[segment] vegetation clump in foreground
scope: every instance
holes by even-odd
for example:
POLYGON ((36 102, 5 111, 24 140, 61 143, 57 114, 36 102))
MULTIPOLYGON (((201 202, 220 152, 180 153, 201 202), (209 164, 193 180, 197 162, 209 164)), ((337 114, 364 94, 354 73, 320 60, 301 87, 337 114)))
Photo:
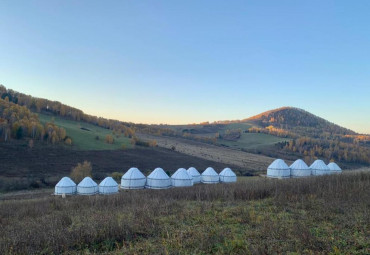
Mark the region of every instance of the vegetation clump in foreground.
POLYGON ((370 250, 369 237, 370 172, 361 172, 301 179, 278 180, 247 178, 235 184, 220 185, 199 185, 189 188, 179 188, 167 190, 139 190, 123 191, 116 195, 84 197, 76 196, 65 199, 50 196, 36 199, 3 201, 0 205, 0 254, 21 253, 25 254, 46 253, 97 253, 106 252, 121 254, 264 254, 296 252, 300 254, 368 254, 370 250))

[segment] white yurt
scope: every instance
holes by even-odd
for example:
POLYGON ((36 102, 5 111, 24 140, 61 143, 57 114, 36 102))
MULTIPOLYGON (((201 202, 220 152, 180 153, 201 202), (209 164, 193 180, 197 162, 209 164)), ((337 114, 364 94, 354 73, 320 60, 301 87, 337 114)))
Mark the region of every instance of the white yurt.
POLYGON ((220 182, 225 183, 235 182, 237 181, 237 177, 235 173, 229 168, 225 168, 225 169, 221 171, 219 175, 220 181, 220 182))
POLYGON ((281 159, 276 159, 268 166, 267 171, 267 177, 276 178, 289 178, 290 176, 290 169, 286 163, 281 159))
POLYGON ((98 193, 99 191, 98 185, 89 177, 85 177, 77 186, 77 194, 82 195, 93 195, 98 193))
POLYGON ((219 183, 219 179, 220 179, 218 174, 217 173, 212 167, 209 167, 202 173, 201 178, 201 182, 203 183, 210 184, 219 183))
POLYGON ((118 185, 116 181, 111 177, 106 177, 99 185, 99 193, 102 194, 111 194, 118 193, 118 185))
POLYGON ((311 164, 310 168, 312 172, 312 175, 323 175, 330 174, 330 170, 328 166, 321 160, 316 160, 311 164))
POLYGON ((193 184, 200 183, 201 181, 201 176, 199 172, 198 172, 196 168, 192 167, 191 167, 186 171, 192 176, 193 180, 193 184))
POLYGON ((71 195, 76 193, 76 185, 73 181, 73 180, 68 177, 64 177, 56 184, 55 189, 55 195, 63 195, 63 194, 67 195, 71 195))
POLYGON ((330 173, 341 173, 342 171, 342 169, 334 162, 332 162, 327 165, 330 170, 330 173))
POLYGON ((303 160, 299 159, 298 159, 290 166, 291 172, 291 177, 304 177, 311 176, 311 170, 303 160))
POLYGON ((193 186, 193 180, 192 176, 188 173, 186 169, 182 168, 180 168, 171 176, 172 186, 177 187, 193 186))
POLYGON ((146 182, 146 178, 138 168, 133 168, 135 167, 131 168, 122 176, 121 181, 121 188, 124 189, 143 189, 145 186, 146 182))
POLYGON ((153 189, 166 189, 171 187, 171 180, 170 178, 165 172, 162 168, 156 168, 155 170, 151 172, 151 174, 147 177, 146 188, 153 189))

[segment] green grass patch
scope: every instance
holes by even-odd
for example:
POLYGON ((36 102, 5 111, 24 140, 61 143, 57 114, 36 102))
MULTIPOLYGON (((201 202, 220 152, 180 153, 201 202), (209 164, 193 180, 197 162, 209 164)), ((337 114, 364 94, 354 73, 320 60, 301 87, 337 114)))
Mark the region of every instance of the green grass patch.
POLYGON ((131 148, 130 139, 122 135, 118 136, 114 136, 112 133, 112 130, 107 129, 81 121, 75 121, 66 119, 51 115, 42 114, 38 114, 39 118, 42 123, 50 122, 53 120, 55 124, 66 129, 68 136, 72 138, 73 148, 79 150, 112 150, 121 149, 123 144, 127 148, 131 148), (105 138, 108 134, 112 135, 115 140, 113 144, 109 144, 105 142, 105 138), (95 138, 99 137, 99 139, 95 138))
POLYGON ((272 135, 260 133, 242 133, 241 138, 236 141, 233 141, 219 140, 219 143, 233 148, 244 149, 254 149, 273 145, 277 143, 285 141, 289 141, 291 139, 277 137, 272 135))

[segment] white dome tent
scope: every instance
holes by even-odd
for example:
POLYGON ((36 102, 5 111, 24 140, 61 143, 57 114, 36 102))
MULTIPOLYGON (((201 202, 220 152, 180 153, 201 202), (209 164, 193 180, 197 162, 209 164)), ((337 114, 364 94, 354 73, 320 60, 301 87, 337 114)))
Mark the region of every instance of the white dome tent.
POLYGON ((118 185, 116 181, 111 177, 106 177, 99 185, 99 193, 102 194, 111 194, 118 193, 118 185))
POLYGON ((323 175, 330 174, 330 170, 328 166, 321 160, 316 160, 311 164, 310 168, 312 172, 312 175, 323 175))
POLYGON ((99 191, 98 185, 89 177, 85 177, 77 186, 77 193, 80 195, 93 195, 98 193, 99 191))
POLYGON ((68 177, 64 177, 56 184, 55 189, 55 195, 64 195, 62 194, 68 195, 72 195, 76 193, 76 184, 68 177))
POLYGON ((171 176, 172 186, 177 187, 193 186, 193 177, 188 173, 186 169, 182 168, 180 168, 171 176))
POLYGON ((147 177, 146 188, 153 189, 166 189, 171 187, 171 181, 170 177, 166 174, 162 168, 156 168, 155 170, 151 172, 151 174, 147 177))
POLYGON ((299 159, 298 159, 290 166, 291 172, 291 176, 294 177, 304 177, 311 176, 311 170, 303 160, 299 159))
POLYGON ((342 169, 334 162, 332 162, 327 165, 330 170, 331 173, 341 173, 342 171, 342 169))
POLYGON ((199 172, 198 172, 196 168, 192 167, 191 167, 186 171, 192 176, 193 180, 193 184, 200 183, 201 181, 201 176, 199 172))
POLYGON ((268 166, 267 171, 267 177, 274 178, 289 178, 290 176, 290 169, 286 163, 281 159, 276 159, 268 166))
POLYGON ((225 168, 225 169, 221 171, 219 175, 220 181, 220 182, 224 183, 228 183, 235 182, 237 181, 237 177, 235 173, 229 168, 225 168))
POLYGON ((218 174, 217 173, 212 167, 209 167, 202 173, 201 178, 201 182, 203 183, 210 184, 219 183, 219 179, 220 179, 218 174))
POLYGON ((146 178, 138 168, 133 168, 135 167, 131 168, 122 176, 121 181, 121 188, 124 189, 143 189, 145 186, 146 182, 146 178))

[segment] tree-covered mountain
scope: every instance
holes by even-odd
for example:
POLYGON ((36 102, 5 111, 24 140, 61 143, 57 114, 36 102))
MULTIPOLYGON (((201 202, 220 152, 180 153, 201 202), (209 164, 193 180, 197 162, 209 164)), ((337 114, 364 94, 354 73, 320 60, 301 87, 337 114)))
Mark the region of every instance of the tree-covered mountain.
POLYGON ((301 109, 293 107, 283 107, 280 108, 264 112, 255 116, 246 119, 243 121, 248 121, 253 123, 258 126, 265 128, 270 126, 292 132, 300 136, 307 136, 315 138, 325 137, 329 136, 333 137, 334 136, 357 135, 357 133, 349 129, 339 126, 313 114, 301 109))

